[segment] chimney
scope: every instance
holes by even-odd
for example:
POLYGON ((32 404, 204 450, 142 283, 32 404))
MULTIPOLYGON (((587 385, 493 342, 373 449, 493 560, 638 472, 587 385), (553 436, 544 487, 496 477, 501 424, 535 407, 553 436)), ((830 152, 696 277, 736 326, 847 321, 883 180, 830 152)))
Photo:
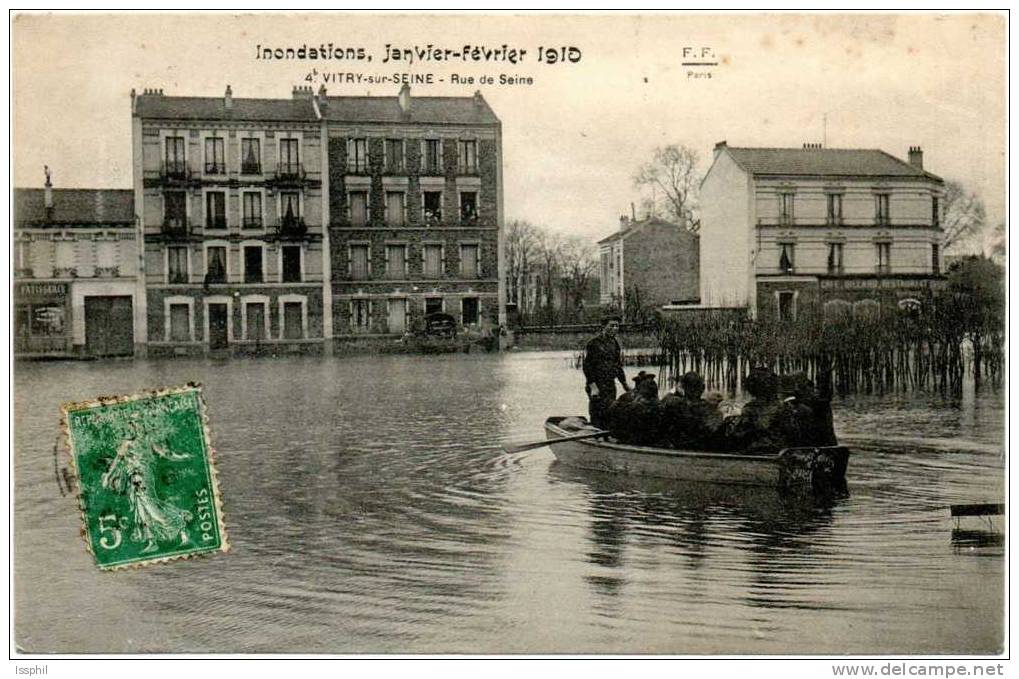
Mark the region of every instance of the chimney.
POLYGON ((411 104, 411 93, 409 84, 405 83, 399 92, 398 97, 398 103, 401 110, 404 115, 409 115, 411 104))
POLYGON ((320 107, 324 107, 327 102, 327 89, 323 83, 318 90, 318 102, 320 107))
POLYGON ((909 164, 920 170, 923 170, 923 152, 920 146, 910 146, 908 156, 909 164))
POLYGON ((727 142, 724 140, 721 141, 716 143, 714 147, 714 158, 718 159, 717 158, 721 151, 727 148, 727 142))
POLYGON ((230 85, 228 84, 225 91, 224 100, 225 108, 229 110, 232 108, 232 90, 230 85))
POLYGON ((44 203, 47 221, 51 221, 53 216, 54 208, 52 187, 51 176, 51 172, 48 166, 44 166, 45 179, 44 190, 44 203))
POLYGON ((802 148, 805 150, 819 150, 823 148, 823 145, 820 143, 803 143, 802 148))
POLYGON ((631 220, 635 222, 636 218, 635 204, 632 200, 631 203, 631 220))
POLYGON ((629 224, 629 218, 625 215, 620 215, 620 224, 619 228, 620 232, 624 231, 628 228, 629 224))
POLYGON ((481 108, 483 104, 484 100, 480 90, 476 90, 473 96, 475 108, 481 108))
POLYGON ((311 100, 314 96, 314 92, 310 86, 294 86, 292 93, 292 98, 295 100, 311 100))

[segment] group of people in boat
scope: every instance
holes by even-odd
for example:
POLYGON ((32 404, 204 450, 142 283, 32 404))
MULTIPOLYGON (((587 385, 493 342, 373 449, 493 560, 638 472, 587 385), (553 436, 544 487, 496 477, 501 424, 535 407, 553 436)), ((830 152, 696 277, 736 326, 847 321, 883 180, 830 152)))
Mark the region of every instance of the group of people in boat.
POLYGON ((619 326, 619 318, 607 318, 600 333, 588 343, 583 363, 591 424, 609 431, 616 440, 630 444, 721 452, 772 453, 788 447, 837 445, 832 422, 830 388, 818 390, 805 374, 788 375, 782 380, 767 367, 754 368, 744 379, 743 388, 752 398, 739 412, 727 416, 720 408, 723 398, 719 392, 705 393, 705 380, 697 372, 688 372, 680 377, 674 391, 661 398, 655 375, 642 371, 633 379, 634 387, 629 386, 623 369, 621 352, 616 336, 619 326), (618 380, 625 392, 617 399, 615 384, 618 380))

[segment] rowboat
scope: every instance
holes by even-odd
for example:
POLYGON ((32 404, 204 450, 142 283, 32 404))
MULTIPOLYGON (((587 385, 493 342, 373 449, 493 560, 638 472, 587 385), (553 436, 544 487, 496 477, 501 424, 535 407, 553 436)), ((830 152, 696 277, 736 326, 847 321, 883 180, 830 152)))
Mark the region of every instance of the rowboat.
POLYGON ((575 439, 586 431, 596 431, 582 417, 549 417, 545 423, 547 443, 558 460, 565 465, 598 471, 693 481, 767 486, 783 488, 794 487, 837 488, 844 485, 849 452, 846 446, 807 447, 787 448, 776 454, 736 454, 654 447, 626 444, 600 438, 575 439))

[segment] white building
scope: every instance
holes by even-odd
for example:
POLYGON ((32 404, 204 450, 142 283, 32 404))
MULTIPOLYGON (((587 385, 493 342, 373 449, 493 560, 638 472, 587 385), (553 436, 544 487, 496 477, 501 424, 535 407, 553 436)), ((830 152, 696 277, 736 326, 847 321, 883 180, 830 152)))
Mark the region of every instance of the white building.
POLYGON ((715 146, 713 162, 702 183, 700 292, 702 304, 712 307, 747 307, 754 316, 774 315, 790 321, 809 306, 861 304, 918 297, 929 287, 940 284, 941 199, 944 181, 923 169, 922 150, 911 146, 908 163, 877 149, 829 149, 807 144, 802 148, 736 148, 721 142, 715 146))

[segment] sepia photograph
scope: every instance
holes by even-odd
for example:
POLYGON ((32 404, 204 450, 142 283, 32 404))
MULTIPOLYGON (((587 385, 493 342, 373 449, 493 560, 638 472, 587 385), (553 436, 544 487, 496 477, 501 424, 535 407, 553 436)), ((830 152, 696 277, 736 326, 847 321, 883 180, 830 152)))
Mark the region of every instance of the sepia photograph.
POLYGON ((953 656, 968 676, 1000 675, 1008 650, 1007 306, 1008 12, 737 13, 193 13, 11 12, 11 41, 11 655, 23 671, 64 656, 317 655, 532 657, 536 656, 831 657, 830 674, 938 674, 922 658, 953 656))

